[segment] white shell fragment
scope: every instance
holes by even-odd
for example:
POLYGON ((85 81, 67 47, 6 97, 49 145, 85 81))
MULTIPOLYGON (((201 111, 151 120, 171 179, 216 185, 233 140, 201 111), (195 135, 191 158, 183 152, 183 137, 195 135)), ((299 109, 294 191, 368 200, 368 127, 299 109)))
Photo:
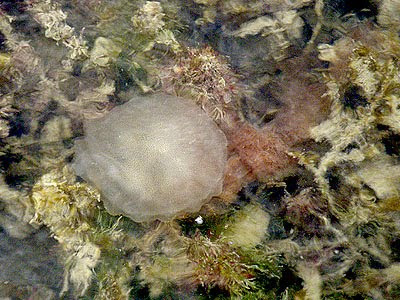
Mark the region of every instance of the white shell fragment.
POLYGON ((227 141, 223 133, 209 117, 191 101, 167 95, 159 94, 154 96, 132 98, 129 102, 115 108, 102 119, 90 120, 85 125, 85 137, 76 142, 76 154, 73 166, 77 174, 100 189, 104 197, 104 204, 111 214, 123 214, 138 222, 158 219, 165 220, 185 212, 196 212, 207 200, 221 192, 223 177, 227 156, 226 151, 227 141))
POLYGON ((204 221, 202 217, 200 216, 198 216, 195 220, 196 223, 200 225, 203 224, 204 221))

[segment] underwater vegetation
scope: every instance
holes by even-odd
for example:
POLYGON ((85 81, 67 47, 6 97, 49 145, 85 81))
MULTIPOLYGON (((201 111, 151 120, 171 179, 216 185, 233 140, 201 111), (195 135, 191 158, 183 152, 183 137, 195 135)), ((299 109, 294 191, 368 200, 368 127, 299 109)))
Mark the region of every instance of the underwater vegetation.
MULTIPOLYGON (((0 297, 15 299, 338 299, 400 299, 400 38, 400 1, 278 0, 103 1, 93 0, 20 0, 0 2, 0 250, 5 253, 25 253, 30 262, 25 269, 32 279, 24 281, 0 268, 0 297), (181 109, 186 105, 197 113, 182 116, 181 109), (46 283, 45 269, 51 268, 54 278, 46 283), (51 254, 45 260, 37 257, 43 248, 51 254), (138 189, 143 196, 140 205, 134 206, 138 189), (138 162, 126 157, 134 153, 138 162), (140 103, 152 109, 141 110, 140 103), (209 141, 213 133, 218 141, 209 141), (116 164, 118 154, 123 161, 116 164)), ((11 255, 8 264, 20 270, 18 255, 11 255)))

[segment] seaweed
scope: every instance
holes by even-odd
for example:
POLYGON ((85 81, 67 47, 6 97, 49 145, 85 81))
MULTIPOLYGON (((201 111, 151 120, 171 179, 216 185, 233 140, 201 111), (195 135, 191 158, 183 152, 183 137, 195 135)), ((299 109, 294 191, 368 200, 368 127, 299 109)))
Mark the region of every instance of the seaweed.
MULTIPOLYGON (((400 172, 398 147, 400 106, 399 28, 398 1, 387 0, 346 3, 342 1, 247 1, 237 0, 149 1, 46 0, 42 1, 2 1, 0 9, 0 226, 10 237, 23 239, 45 226, 61 248, 57 254, 64 267, 64 280, 60 297, 90 299, 395 299, 400 296, 399 241, 399 184, 400 172), (85 134, 82 125, 85 120, 105 116, 114 106, 128 101, 132 95, 154 93, 159 91, 192 99, 214 120, 227 136, 229 157, 222 194, 208 202, 199 212, 164 222, 136 223, 126 217, 110 215, 102 205, 102 197, 95 187, 77 177, 68 166, 74 155, 73 140, 85 134)), ((56 298, 55 292, 44 285, 36 287, 0 282, 0 293, 6 297, 56 298)))

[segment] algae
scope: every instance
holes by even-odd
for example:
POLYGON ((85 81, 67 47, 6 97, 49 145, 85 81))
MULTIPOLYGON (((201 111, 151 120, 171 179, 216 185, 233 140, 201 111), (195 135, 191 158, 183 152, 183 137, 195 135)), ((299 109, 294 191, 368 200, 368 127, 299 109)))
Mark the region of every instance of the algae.
MULTIPOLYGON (((30 236, 48 231, 45 248, 53 243, 58 245, 53 254, 64 267, 64 274, 58 285, 42 280, 20 283, 1 277, 0 296, 22 299, 251 299, 396 299, 400 296, 399 160, 400 114, 399 17, 399 0, 353 2, 325 0, 274 1, 211 0, 175 1, 20 0, 0 2, 0 225, 6 240, 19 239, 15 249, 35 240, 30 236), (103 206, 102 197, 95 187, 80 178, 68 167, 74 156, 74 140, 84 134, 82 122, 104 116, 114 107, 136 96, 161 92, 190 98, 215 120, 227 137, 229 155, 223 193, 203 206, 200 211, 171 220, 136 223, 123 216, 111 216, 103 206)), ((33 265, 40 260, 27 254, 33 265)))

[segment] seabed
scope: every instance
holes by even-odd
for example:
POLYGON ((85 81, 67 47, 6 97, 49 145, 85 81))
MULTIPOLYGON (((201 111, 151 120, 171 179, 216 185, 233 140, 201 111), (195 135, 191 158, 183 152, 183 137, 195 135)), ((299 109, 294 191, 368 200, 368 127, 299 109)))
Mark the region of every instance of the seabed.
MULTIPOLYGON (((229 299, 313 300, 324 299, 400 299, 400 0, 291 0, 161 0, 157 1, 127 0, 2 0, 0 4, 0 299, 180 299, 184 300, 229 299), (76 173, 77 141, 90 137, 85 125, 92 120, 104 118, 115 108, 127 102, 153 95, 170 95, 192 101, 226 137, 226 165, 219 193, 212 192, 201 207, 176 208, 173 215, 149 215, 135 221, 106 192, 120 170, 111 167, 101 171, 107 184, 98 184, 76 173), (108 203, 113 203, 120 214, 113 215, 108 203)), ((167 201, 156 192, 164 189, 161 171, 148 178, 137 168, 127 180, 147 180, 155 183, 151 207, 167 201)), ((190 125, 171 135, 171 143, 191 131, 190 125)), ((110 132, 129 132, 129 127, 110 126, 110 132)), ((105 154, 87 151, 86 155, 92 159, 105 154)), ((178 190, 194 183, 187 180, 174 188, 178 190)), ((205 168, 191 170, 200 176, 205 168)))

